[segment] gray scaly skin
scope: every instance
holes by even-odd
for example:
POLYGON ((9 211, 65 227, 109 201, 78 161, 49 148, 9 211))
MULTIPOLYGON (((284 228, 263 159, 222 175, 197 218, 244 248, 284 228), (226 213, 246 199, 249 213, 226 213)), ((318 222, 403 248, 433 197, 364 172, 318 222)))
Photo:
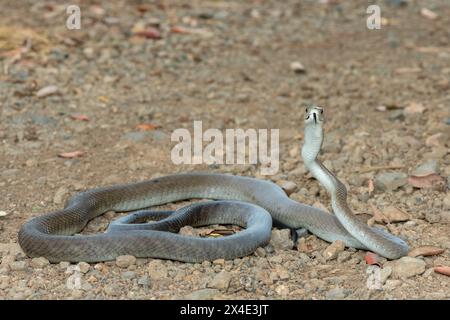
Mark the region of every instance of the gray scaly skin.
POLYGON ((317 158, 319 152, 323 141, 323 108, 314 106, 306 109, 305 122, 305 143, 302 148, 302 157, 305 165, 311 173, 325 188, 331 194, 331 203, 334 213, 340 222, 350 234, 366 246, 366 248, 383 256, 390 259, 395 259, 407 254, 409 250, 408 246, 403 240, 392 235, 378 228, 371 228, 361 221, 357 219, 347 204, 347 191, 345 185, 334 176, 317 158))
POLYGON ((316 208, 293 201, 274 183, 247 177, 206 173, 192 173, 172 175, 137 183, 92 189, 74 196, 69 200, 64 209, 33 218, 23 225, 18 235, 20 246, 29 257, 43 256, 52 262, 66 261, 77 262, 81 261, 92 262, 112 260, 121 255, 129 254, 138 257, 150 257, 192 262, 198 262, 220 258, 231 259, 250 254, 258 247, 266 244, 270 237, 272 220, 294 229, 305 228, 326 241, 342 240, 348 247, 371 250, 390 259, 396 259, 408 253, 408 247, 404 241, 379 229, 369 227, 354 217, 346 202, 346 190, 342 183, 316 159, 323 140, 323 110, 317 106, 306 109, 305 122, 305 143, 302 149, 302 156, 306 166, 331 195, 335 216, 316 208), (71 236, 83 229, 90 220, 108 211, 130 211, 192 198, 220 199, 231 201, 208 202, 204 205, 193 205, 179 210, 172 215, 167 213, 153 214, 160 218, 167 218, 153 224, 128 224, 147 214, 138 214, 134 217, 123 218, 110 226, 107 232, 88 236, 71 236), (234 235, 217 239, 205 238, 196 238, 175 234, 184 225, 202 226, 215 223, 239 225, 247 229, 234 235))

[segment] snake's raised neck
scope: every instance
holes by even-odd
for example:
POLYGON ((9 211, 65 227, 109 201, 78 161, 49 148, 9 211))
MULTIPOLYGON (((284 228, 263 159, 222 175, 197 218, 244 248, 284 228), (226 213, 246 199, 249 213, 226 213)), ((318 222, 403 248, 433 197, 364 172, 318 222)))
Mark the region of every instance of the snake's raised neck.
POLYGON ((347 203, 347 191, 345 185, 317 159, 323 140, 323 111, 322 107, 312 106, 306 109, 305 118, 304 117, 305 129, 304 144, 301 152, 304 163, 307 168, 311 173, 325 188, 329 193, 331 197, 331 204, 335 215, 348 232, 367 247, 369 249, 391 259, 395 259, 407 254, 409 249, 407 244, 403 240, 392 235, 380 229, 370 228, 364 223, 356 218, 347 203))

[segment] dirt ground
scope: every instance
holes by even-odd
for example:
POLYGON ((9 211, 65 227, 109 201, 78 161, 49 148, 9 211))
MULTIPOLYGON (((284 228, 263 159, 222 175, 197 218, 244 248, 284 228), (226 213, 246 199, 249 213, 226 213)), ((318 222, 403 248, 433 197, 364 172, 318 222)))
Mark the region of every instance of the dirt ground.
MULTIPOLYGON (((450 5, 447 0, 325 1, 70 1, 81 7, 81 30, 69 30, 66 26, 66 5, 55 1, 0 1, 1 20, 0 29, 0 213, 0 299, 168 299, 181 298, 220 299, 450 299, 450 277, 437 272, 450 266, 450 142, 450 5), (325 106, 326 134, 321 160, 348 185, 350 207, 364 219, 383 212, 391 224, 378 218, 376 223, 406 240, 413 249, 430 245, 414 257, 393 261, 380 260, 383 269, 366 264, 365 252, 350 249, 338 250, 328 259, 329 244, 311 235, 293 244, 288 232, 275 230, 272 244, 243 259, 190 264, 154 259, 130 259, 94 264, 49 264, 43 259, 28 259, 17 244, 17 231, 29 218, 62 208, 67 199, 78 192, 99 186, 138 181, 170 173, 189 171, 225 172, 271 180, 279 184, 296 183, 291 199, 330 208, 328 193, 304 170, 299 151, 302 143, 304 107, 311 103, 325 106), (260 165, 174 165, 171 160, 171 133, 178 128, 193 130, 193 120, 203 120, 203 128, 280 128, 280 171, 274 176, 260 176, 260 165), (366 8, 371 4, 381 5, 382 29, 368 30, 366 8), (372 273, 381 271, 381 285, 375 289, 367 285, 372 273)), ((111 214, 89 223, 88 231, 102 231, 111 218, 111 214)), ((179 207, 187 202, 168 206, 179 207)))

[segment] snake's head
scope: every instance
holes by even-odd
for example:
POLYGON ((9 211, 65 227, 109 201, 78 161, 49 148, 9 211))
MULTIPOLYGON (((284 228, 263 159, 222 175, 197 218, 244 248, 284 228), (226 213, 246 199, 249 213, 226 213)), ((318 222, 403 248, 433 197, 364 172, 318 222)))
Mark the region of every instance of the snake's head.
POLYGON ((322 124, 324 120, 323 113, 323 108, 316 106, 311 106, 306 108, 304 120, 305 124, 304 137, 304 142, 301 153, 304 162, 308 167, 308 163, 314 162, 320 151, 323 139, 323 128, 322 124))
POLYGON ((323 112, 323 108, 318 106, 310 106, 306 108, 305 113, 305 119, 304 117, 305 124, 316 124, 314 125, 320 124, 324 121, 323 112))

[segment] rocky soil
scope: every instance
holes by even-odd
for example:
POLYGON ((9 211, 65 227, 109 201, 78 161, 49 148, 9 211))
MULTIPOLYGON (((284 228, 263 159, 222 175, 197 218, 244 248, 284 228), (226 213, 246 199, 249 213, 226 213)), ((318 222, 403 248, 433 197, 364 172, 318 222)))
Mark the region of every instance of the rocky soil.
MULTIPOLYGON (((2 15, 0 30, 0 298, 9 299, 371 299, 450 299, 450 263, 450 93, 450 6, 446 0, 315 1, 71 1, 82 8, 81 30, 67 30, 65 6, 53 1, 20 1, 8 2, 8 15, 2 15), (348 187, 350 205, 358 216, 405 239, 415 251, 409 256, 392 262, 344 247, 339 243, 329 244, 309 234, 294 242, 288 230, 274 230, 271 243, 250 256, 230 261, 219 260, 193 264, 123 256, 114 261, 95 264, 49 264, 45 258, 28 259, 17 244, 17 231, 28 218, 61 208, 72 194, 94 187, 142 180, 174 172, 193 171, 225 172, 271 180, 287 188, 292 199, 330 210, 328 193, 304 170, 299 153, 302 142, 302 119, 305 105, 314 103, 325 106, 326 138, 321 159, 348 187), (280 128, 280 171, 274 176, 260 176, 260 165, 176 165, 171 162, 171 134, 177 127, 192 130, 193 120, 203 120, 203 128, 280 128), (382 29, 369 31, 366 26, 366 7, 375 2, 382 7, 382 29)), ((101 232, 114 215, 109 213, 89 223, 86 232, 101 232)), ((177 208, 187 202, 162 207, 177 208)))

